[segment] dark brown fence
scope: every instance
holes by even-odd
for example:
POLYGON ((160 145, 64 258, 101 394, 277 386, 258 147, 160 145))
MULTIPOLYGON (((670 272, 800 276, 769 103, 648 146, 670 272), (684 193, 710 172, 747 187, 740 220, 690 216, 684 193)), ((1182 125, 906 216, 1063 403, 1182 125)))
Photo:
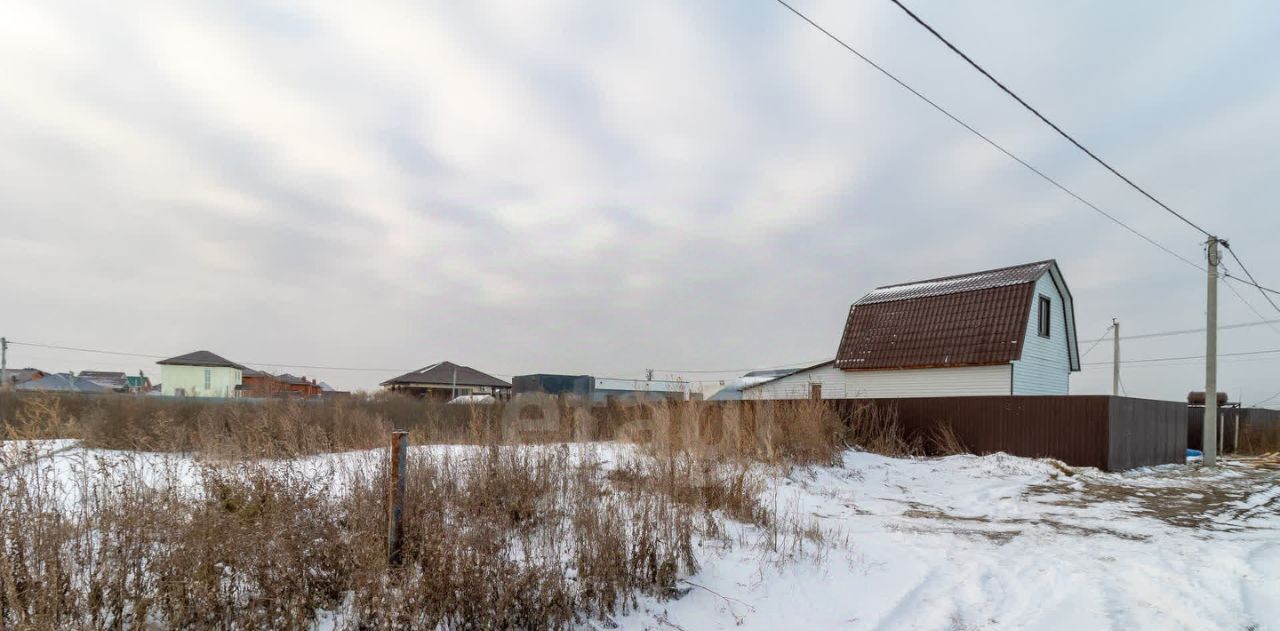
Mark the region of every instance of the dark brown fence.
POLYGON ((900 422, 909 436, 925 436, 940 424, 948 424, 969 451, 980 454, 1002 452, 1021 456, 1055 458, 1074 466, 1091 466, 1107 470, 1120 470, 1149 465, 1185 462, 1187 416, 1185 403, 1106 396, 977 396, 969 397, 913 398, 833 401, 842 414, 851 415, 858 406, 867 405, 896 408, 900 422))

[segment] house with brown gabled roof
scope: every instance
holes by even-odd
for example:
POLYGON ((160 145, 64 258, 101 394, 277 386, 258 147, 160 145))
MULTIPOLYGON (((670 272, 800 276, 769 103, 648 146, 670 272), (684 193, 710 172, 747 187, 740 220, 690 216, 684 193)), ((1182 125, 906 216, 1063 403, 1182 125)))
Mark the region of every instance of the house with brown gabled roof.
POLYGON ((743 397, 749 399, 941 397, 995 395, 1068 395, 1070 373, 1081 370, 1071 294, 1054 259, 1009 267, 879 287, 852 304, 834 359, 769 381, 744 388, 743 397))
POLYGON ((396 392, 439 401, 447 401, 463 395, 491 395, 498 399, 504 399, 510 396, 512 385, 508 382, 470 367, 442 361, 385 381, 380 385, 387 391, 396 392))

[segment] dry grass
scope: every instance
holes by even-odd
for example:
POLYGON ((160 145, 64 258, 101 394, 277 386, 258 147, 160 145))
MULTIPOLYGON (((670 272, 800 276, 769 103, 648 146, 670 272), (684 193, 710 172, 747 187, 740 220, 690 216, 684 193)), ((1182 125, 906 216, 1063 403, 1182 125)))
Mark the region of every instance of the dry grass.
MULTIPOLYGON (((385 445, 391 428, 409 429, 413 444, 515 444, 601 441, 619 438, 651 447, 656 452, 686 451, 694 454, 775 463, 828 464, 834 461, 845 440, 844 422, 828 406, 818 401, 760 402, 726 405, 686 402, 642 403, 604 408, 574 407, 552 397, 534 396, 504 405, 466 406, 431 403, 393 394, 328 401, 209 401, 129 396, 26 394, 0 392, 0 425, 42 438, 75 437, 92 448, 193 453, 219 457, 285 458, 309 454, 365 449, 385 445)), ((857 437, 871 436, 876 432, 862 431, 857 437)))
POLYGON ((391 428, 410 430, 413 444, 547 443, 552 442, 612 440, 627 417, 625 410, 581 410, 550 397, 534 398, 517 405, 448 405, 392 394, 319 401, 280 400, 276 401, 179 399, 123 395, 21 393, 0 391, 0 428, 42 438, 80 438, 88 448, 194 453, 226 457, 285 458, 300 455, 364 449, 385 445, 391 428))
POLYGON ((944 422, 938 422, 932 426, 928 435, 929 455, 938 456, 948 456, 969 453, 968 449, 963 443, 950 423, 944 422))
POLYGON ((634 608, 642 595, 665 599, 682 595, 681 578, 696 570, 698 542, 756 546, 771 555, 822 555, 826 537, 803 514, 768 502, 770 476, 789 466, 832 463, 843 448, 842 421, 819 403, 721 406, 665 404, 591 413, 544 400, 526 406, 446 407, 399 400, 360 400, 338 403, 203 404, 128 397, 75 398, 25 397, 4 420, 10 442, 0 456, 0 627, 20 629, 178 628, 307 629, 323 616, 340 628, 567 628, 634 608), (409 452, 403 566, 391 570, 386 564, 386 467, 380 452, 358 452, 321 460, 307 455, 385 445, 391 425, 408 425, 415 443, 463 443, 409 452), (150 449, 161 453, 86 451, 76 460, 48 457, 37 437, 80 437, 87 446, 150 449), (621 462, 603 463, 592 446, 563 444, 617 435, 638 444, 621 462))
POLYGON ((891 456, 914 456, 923 454, 922 441, 918 438, 909 438, 899 422, 897 409, 893 407, 885 408, 874 405, 862 405, 854 410, 848 425, 846 439, 850 445, 871 452, 891 456))
POLYGON ((130 457, 91 459, 70 470, 55 470, 48 460, 7 450, 4 465, 23 474, 5 476, 0 491, 0 626, 7 628, 308 628, 319 611, 329 611, 341 628, 562 628, 627 610, 641 593, 664 597, 676 594, 678 577, 696 569, 693 538, 708 527, 707 507, 676 501, 644 485, 612 486, 591 454, 567 448, 494 446, 412 452, 408 468, 403 567, 389 570, 386 564, 386 469, 366 460, 348 468, 318 467, 306 460, 213 462, 152 455, 161 463, 150 468, 130 457))
POLYGON ((687 454, 702 459, 717 459, 775 464, 833 464, 842 448, 843 424, 839 416, 820 401, 745 402, 741 404, 703 405, 684 403, 634 405, 625 411, 626 418, 619 430, 619 438, 642 445, 653 455, 687 454))
POLYGON ((1261 455, 1280 452, 1280 421, 1274 421, 1269 423, 1257 422, 1242 423, 1240 427, 1238 446, 1236 453, 1244 455, 1261 455))

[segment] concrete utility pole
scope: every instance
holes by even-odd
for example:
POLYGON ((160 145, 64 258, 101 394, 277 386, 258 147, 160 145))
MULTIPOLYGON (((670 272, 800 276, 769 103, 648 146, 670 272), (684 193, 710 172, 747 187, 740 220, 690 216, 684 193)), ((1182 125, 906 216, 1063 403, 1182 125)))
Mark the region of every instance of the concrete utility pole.
POLYGON ((7 369, 7 349, 8 345, 7 338, 0 337, 0 389, 7 388, 8 384, 7 369))
POLYGON ((1203 431, 1203 462, 1205 466, 1215 466, 1217 453, 1217 424, 1218 418, 1216 381, 1217 347, 1217 273, 1220 260, 1219 249, 1220 240, 1215 236, 1210 236, 1208 241, 1207 258, 1207 311, 1205 397, 1203 431))
POLYGON ((1113 396, 1120 396, 1120 326, 1119 321, 1113 318, 1113 396))

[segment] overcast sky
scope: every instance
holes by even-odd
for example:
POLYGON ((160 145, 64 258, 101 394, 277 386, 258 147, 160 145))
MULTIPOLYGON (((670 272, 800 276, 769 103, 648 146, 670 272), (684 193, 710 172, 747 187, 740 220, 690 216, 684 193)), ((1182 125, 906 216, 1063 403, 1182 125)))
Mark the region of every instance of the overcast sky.
MULTIPOLYGON (((166 2, 133 3, 5 2, 0 16, 0 333, 18 341, 163 355, 206 349, 260 368, 306 374, 345 388, 370 388, 393 374, 447 359, 499 375, 552 372, 623 376, 799 363, 833 357, 850 303, 875 286, 1056 257, 1074 294, 1082 352, 1118 316, 1127 334, 1202 327, 1205 275, 1107 221, 954 125, 770 0, 370 3, 166 2), (390 369, 384 372, 272 368, 267 362, 390 369)), ((1229 240, 1261 282, 1280 287, 1280 6, 1275 3, 916 1, 908 4, 1005 82, 1150 191, 1229 240)), ((1201 237, 1126 187, 1020 109, 885 0, 794 0, 797 7, 936 100, 1087 198, 1188 258, 1201 260, 1201 237)), ((1132 395, 1178 399, 1203 386, 1203 361, 1126 365, 1123 382, 1132 395)), ((1251 403, 1280 390, 1280 354, 1223 358, 1219 386, 1251 403)), ((150 359, 12 346, 9 366, 159 371, 150 359)), ((1127 342, 1126 359, 1202 354, 1203 333, 1127 342)), ((1223 331, 1223 353, 1280 349, 1280 330, 1262 326, 1223 331)), ((1110 367, 1090 366, 1071 377, 1074 394, 1109 391, 1110 367)), ((1260 317, 1224 286, 1221 322, 1253 322, 1260 317)), ((1256 292, 1238 289, 1264 316, 1270 309, 1256 292)), ((1105 342, 1085 362, 1109 360, 1105 342)))

